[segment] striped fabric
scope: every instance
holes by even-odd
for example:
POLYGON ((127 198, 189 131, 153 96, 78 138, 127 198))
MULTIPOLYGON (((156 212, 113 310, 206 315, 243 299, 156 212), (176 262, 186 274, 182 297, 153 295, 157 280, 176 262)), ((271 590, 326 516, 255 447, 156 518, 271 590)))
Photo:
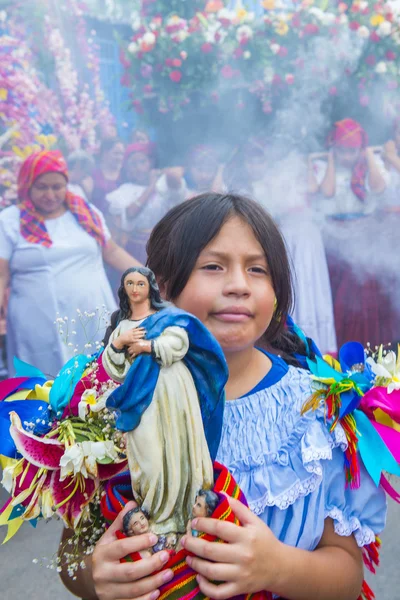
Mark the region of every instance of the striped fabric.
MULTIPOLYGON (((183 549, 171 557, 163 569, 172 569, 174 573, 173 579, 161 587, 160 600, 201 600, 205 597, 200 591, 196 578, 196 574, 188 565, 186 561, 187 551, 183 549)), ((211 517, 241 525, 231 509, 227 499, 221 492, 239 500, 247 506, 246 498, 227 469, 218 463, 214 463, 215 484, 214 491, 219 492, 220 502, 211 517)), ((102 499, 101 507, 103 515, 109 522, 113 521, 126 504, 132 497, 129 472, 124 472, 111 479, 106 488, 106 493, 102 499)), ((272 600, 272 594, 265 592, 236 597, 240 600, 272 600)), ((136 553, 124 558, 122 562, 132 562, 141 559, 140 554, 136 553)), ((221 540, 207 534, 202 533, 198 535, 206 540, 223 543, 221 540)), ((122 539, 126 536, 121 532, 117 532, 117 538, 122 539)))
MULTIPOLYGON (((52 241, 47 231, 44 218, 35 208, 30 198, 30 189, 37 178, 46 173, 53 172, 63 174, 68 181, 67 165, 60 151, 42 151, 30 155, 22 165, 18 177, 18 195, 20 202, 20 228, 21 234, 29 243, 40 244, 46 247, 51 247, 52 241)), ((86 201, 66 190, 65 203, 83 229, 90 235, 102 246, 106 245, 105 235, 100 217, 92 209, 86 201)))

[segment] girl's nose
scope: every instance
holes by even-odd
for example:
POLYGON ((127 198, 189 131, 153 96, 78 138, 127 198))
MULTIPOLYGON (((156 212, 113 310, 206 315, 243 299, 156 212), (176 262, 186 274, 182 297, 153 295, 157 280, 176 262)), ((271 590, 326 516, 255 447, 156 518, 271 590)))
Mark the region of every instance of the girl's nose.
POLYGON ((225 292, 228 296, 229 294, 242 296, 245 295, 249 295, 250 289, 248 280, 248 276, 245 270, 241 267, 235 267, 230 272, 229 270, 225 287, 225 292))

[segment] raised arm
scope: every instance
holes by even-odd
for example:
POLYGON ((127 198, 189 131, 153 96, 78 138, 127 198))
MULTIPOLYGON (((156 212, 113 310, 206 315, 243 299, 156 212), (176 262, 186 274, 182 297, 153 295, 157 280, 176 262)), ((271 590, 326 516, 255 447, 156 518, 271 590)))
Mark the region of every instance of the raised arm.
POLYGON ((320 188, 321 191, 326 198, 331 198, 335 196, 336 190, 336 173, 335 166, 334 151, 331 149, 328 154, 328 160, 327 169, 324 177, 321 183, 320 188))
POLYGON ((384 161, 394 168, 396 171, 400 172, 400 159, 395 142, 393 140, 389 140, 384 146, 384 153, 383 155, 384 161))
POLYGON ((374 153, 372 148, 367 148, 365 152, 366 159, 368 164, 368 176, 369 186, 372 192, 378 194, 382 193, 386 187, 386 183, 381 171, 376 160, 374 153))
POLYGON ((119 271, 123 272, 129 268, 137 266, 142 266, 140 262, 133 257, 125 250, 123 248, 116 244, 114 240, 109 239, 106 245, 103 249, 103 258, 105 262, 106 262, 119 271))
POLYGON ((9 262, 4 259, 0 259, 0 312, 4 312, 5 297, 5 293, 9 283, 10 277, 9 266, 9 262))

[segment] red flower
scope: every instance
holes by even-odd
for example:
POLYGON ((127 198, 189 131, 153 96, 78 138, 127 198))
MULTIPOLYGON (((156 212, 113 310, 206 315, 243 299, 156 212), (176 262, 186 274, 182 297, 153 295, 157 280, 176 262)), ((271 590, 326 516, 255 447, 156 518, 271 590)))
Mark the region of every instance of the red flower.
POLYGON ((316 24, 310 23, 304 27, 303 32, 304 35, 314 35, 318 33, 319 32, 319 28, 316 24))
POLYGON ((278 52, 278 56, 282 57, 286 57, 288 54, 288 49, 286 47, 282 46, 281 45, 278 52))
POLYGON ((360 23, 356 21, 351 21, 349 25, 350 29, 354 31, 357 31, 360 27, 360 23))
POLYGON ((169 76, 172 81, 176 83, 178 83, 180 82, 182 78, 182 74, 181 71, 177 70, 174 70, 170 72, 169 76))
POLYGON ((233 55, 235 59, 239 59, 243 56, 244 52, 242 48, 240 47, 239 47, 234 50, 233 55))
POLYGON ((377 31, 373 31, 370 36, 370 40, 375 43, 377 43, 381 41, 381 40, 380 36, 375 32, 377 31))
POLYGON ((390 61, 394 61, 396 58, 396 53, 391 50, 388 50, 385 55, 387 60, 390 61))
POLYGON ((292 25, 294 28, 298 28, 301 27, 301 19, 299 14, 297 12, 292 18, 292 25))
POLYGON ((213 51, 213 45, 209 42, 204 42, 201 47, 201 51, 206 54, 207 54, 213 51))
POLYGON ((138 100, 134 100, 133 103, 133 107, 135 111, 139 114, 143 114, 144 110, 143 109, 142 103, 138 100))
POLYGON ((365 63, 370 66, 374 66, 376 63, 376 57, 373 55, 368 55, 365 59, 365 63))
POLYGON ((234 71, 230 65, 224 65, 221 70, 221 75, 226 79, 231 79, 234 75, 234 71))
POLYGON ((172 60, 172 66, 175 67, 181 67, 182 65, 182 61, 180 59, 176 58, 172 60))

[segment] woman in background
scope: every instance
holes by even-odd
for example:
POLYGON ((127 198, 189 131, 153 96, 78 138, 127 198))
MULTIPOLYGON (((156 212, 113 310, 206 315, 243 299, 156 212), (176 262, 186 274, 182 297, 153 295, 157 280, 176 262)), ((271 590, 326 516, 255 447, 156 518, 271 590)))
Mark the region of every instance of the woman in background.
POLYGON ((115 189, 120 185, 120 179, 124 156, 124 145, 122 141, 117 138, 108 138, 102 142, 98 156, 98 167, 94 172, 93 176, 94 180, 94 186, 92 200, 93 204, 107 216, 106 212, 107 208, 106 195, 115 189))
POLYGON ((10 294, 7 316, 7 349, 9 376, 13 374, 13 358, 15 356, 54 377, 66 361, 74 355, 75 349, 79 352, 95 351, 95 343, 102 340, 109 318, 108 313, 115 309, 115 301, 105 274, 103 260, 121 271, 140 264, 113 241, 100 210, 67 190, 68 180, 67 164, 59 151, 43 151, 31 155, 24 161, 18 176, 19 205, 6 208, 0 215, 0 307, 3 303, 6 289, 10 284, 10 294), (57 317, 64 320, 62 325, 56 323, 57 317))
POLYGON ((171 207, 183 200, 185 189, 182 180, 183 170, 179 168, 168 168, 164 170, 155 169, 155 160, 154 145, 149 142, 137 142, 128 146, 125 155, 123 174, 124 183, 106 196, 107 210, 111 217, 113 226, 118 230, 126 248, 142 262, 146 263, 146 243, 153 227, 171 207))

